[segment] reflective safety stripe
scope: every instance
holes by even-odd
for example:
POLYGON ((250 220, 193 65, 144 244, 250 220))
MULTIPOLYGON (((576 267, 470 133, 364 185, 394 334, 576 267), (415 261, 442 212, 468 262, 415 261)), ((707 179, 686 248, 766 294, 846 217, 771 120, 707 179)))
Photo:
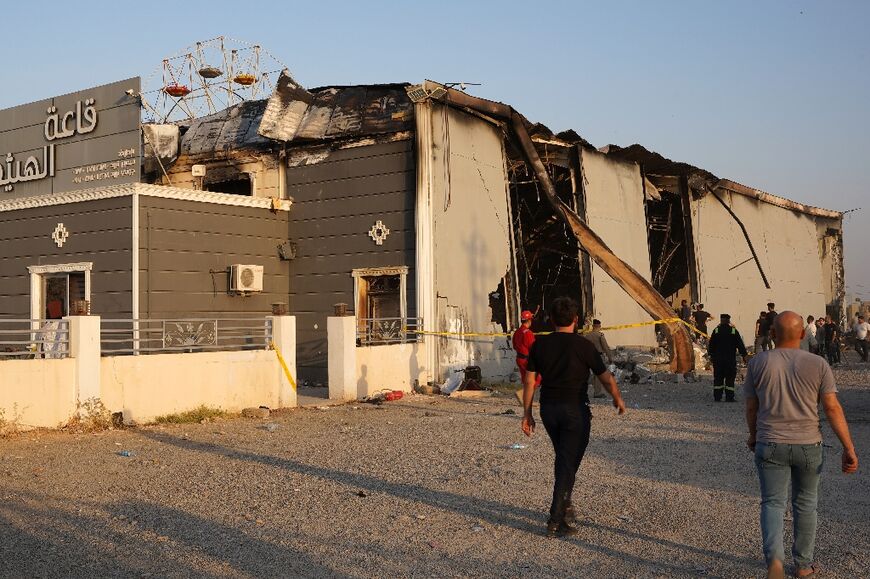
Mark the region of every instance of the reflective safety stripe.
POLYGON ((724 389, 730 392, 734 392, 735 391, 735 387, 733 386, 725 386, 724 389))

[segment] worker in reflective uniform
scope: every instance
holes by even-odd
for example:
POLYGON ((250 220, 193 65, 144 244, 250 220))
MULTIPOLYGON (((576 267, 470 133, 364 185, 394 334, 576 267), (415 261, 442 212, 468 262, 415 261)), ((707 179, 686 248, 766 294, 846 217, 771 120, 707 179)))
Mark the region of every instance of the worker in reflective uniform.
MULTIPOLYGON (((516 363, 520 372, 521 385, 525 379, 530 348, 535 341, 535 334, 531 331, 531 326, 534 315, 531 311, 525 310, 521 312, 521 325, 514 333, 512 337, 512 343, 513 347, 516 352, 516 363)), ((542 377, 539 372, 536 377, 535 388, 537 389, 541 383, 542 377)), ((522 403, 522 388, 515 393, 521 405, 522 403)))
POLYGON ((737 370, 736 354, 738 350, 745 363, 747 356, 747 351, 741 336, 735 327, 730 324, 730 314, 720 314, 720 324, 714 328, 709 340, 708 351, 714 370, 714 401, 721 402, 724 391, 726 402, 735 402, 735 381, 737 370))

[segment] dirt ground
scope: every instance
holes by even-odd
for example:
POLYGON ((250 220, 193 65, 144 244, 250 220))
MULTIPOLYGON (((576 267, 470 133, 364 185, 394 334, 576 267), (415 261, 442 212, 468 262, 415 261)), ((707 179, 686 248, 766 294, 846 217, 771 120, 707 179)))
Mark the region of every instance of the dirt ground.
MULTIPOLYGON (((746 447, 742 404, 713 404, 709 383, 627 385, 628 415, 617 418, 612 408, 595 400, 592 441, 578 477, 574 498, 584 525, 578 538, 548 539, 542 536, 552 483, 552 451, 543 429, 530 440, 521 435, 519 408, 509 394, 481 400, 454 400, 416 395, 378 407, 363 404, 289 410, 264 420, 232 419, 204 424, 147 427, 82 435, 38 431, 0 440, 0 576, 7 577, 477 577, 761 577, 757 482, 751 456, 746 447)), ((839 445, 825 425, 828 455, 824 469, 817 554, 829 577, 866 577, 870 566, 870 371, 865 364, 835 371, 863 468, 850 478, 839 473, 839 445)))

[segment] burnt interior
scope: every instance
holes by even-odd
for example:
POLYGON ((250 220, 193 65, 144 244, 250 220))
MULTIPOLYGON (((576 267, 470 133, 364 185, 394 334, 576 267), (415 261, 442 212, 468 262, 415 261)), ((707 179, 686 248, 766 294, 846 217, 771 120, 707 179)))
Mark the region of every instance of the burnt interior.
POLYGON ((683 197, 662 189, 661 200, 649 200, 646 205, 648 229, 648 239, 652 280, 652 284, 661 295, 670 301, 679 296, 692 300, 689 294, 690 276, 688 246, 684 218, 683 197))
MULTIPOLYGON (((533 330, 546 326, 546 309, 553 299, 560 296, 570 296, 583 305, 580 245, 561 219, 556 216, 533 173, 525 163, 514 163, 509 168, 509 186, 521 309, 536 312, 533 330)), ((547 169, 560 198, 575 209, 575 190, 572 173, 569 168, 547 163, 547 169)), ((581 310, 580 319, 585 318, 581 310)))
POLYGON ((208 191, 229 194, 248 196, 253 195, 253 185, 250 175, 244 173, 240 173, 233 178, 204 184, 204 189, 208 191))

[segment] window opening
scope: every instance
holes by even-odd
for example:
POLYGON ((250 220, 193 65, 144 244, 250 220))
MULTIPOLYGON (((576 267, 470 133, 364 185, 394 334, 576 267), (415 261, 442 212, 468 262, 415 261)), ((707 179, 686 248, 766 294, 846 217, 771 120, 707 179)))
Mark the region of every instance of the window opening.
POLYGON ((216 182, 211 182, 204 185, 205 190, 212 192, 216 192, 230 194, 246 196, 251 196, 253 193, 252 180, 249 174, 240 174, 237 178, 233 179, 216 182))
POLYGON ((406 289, 407 267, 361 269, 353 271, 355 294, 355 309, 357 321, 358 344, 363 345, 398 343, 416 339, 416 335, 407 333, 408 328, 416 328, 417 320, 407 320, 406 289))

